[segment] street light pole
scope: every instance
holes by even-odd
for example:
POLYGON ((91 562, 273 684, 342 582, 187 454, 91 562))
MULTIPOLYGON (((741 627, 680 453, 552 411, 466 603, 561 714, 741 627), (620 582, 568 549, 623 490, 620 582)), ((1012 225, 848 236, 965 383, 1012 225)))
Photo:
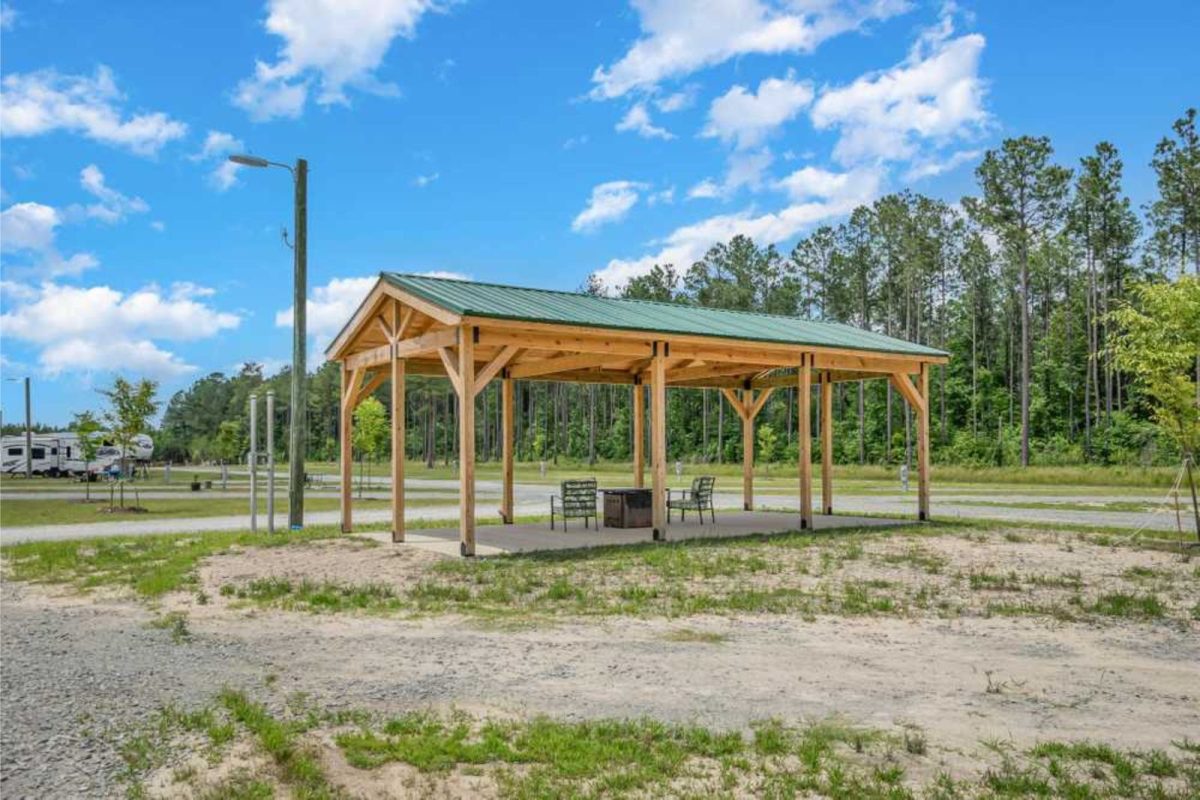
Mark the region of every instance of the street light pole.
POLYGON ((308 164, 306 159, 297 159, 294 167, 257 156, 242 154, 229 155, 230 161, 247 167, 262 168, 273 166, 289 169, 294 183, 294 231, 293 354, 290 409, 291 421, 289 433, 289 528, 296 531, 303 529, 304 483, 307 434, 306 393, 306 318, 307 248, 307 180, 308 164))
POLYGON ((307 431, 306 416, 306 360, 307 206, 307 177, 308 165, 306 159, 297 159, 294 172, 295 198, 294 286, 293 365, 291 377, 291 419, 289 449, 289 528, 296 531, 303 528, 304 483, 307 431))

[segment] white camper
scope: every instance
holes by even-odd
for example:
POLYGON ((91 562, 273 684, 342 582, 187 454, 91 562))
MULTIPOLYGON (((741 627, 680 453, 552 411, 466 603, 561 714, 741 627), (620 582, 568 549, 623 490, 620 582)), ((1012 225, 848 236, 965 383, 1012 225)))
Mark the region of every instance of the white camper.
MULTIPOLYGON (((55 437, 40 435, 32 437, 32 471, 35 476, 59 477, 82 473, 85 469, 77 439, 73 441, 65 441, 55 437)), ((21 474, 25 472, 27 463, 26 440, 24 436, 11 436, 0 439, 0 452, 2 452, 2 469, 5 474, 21 474)))

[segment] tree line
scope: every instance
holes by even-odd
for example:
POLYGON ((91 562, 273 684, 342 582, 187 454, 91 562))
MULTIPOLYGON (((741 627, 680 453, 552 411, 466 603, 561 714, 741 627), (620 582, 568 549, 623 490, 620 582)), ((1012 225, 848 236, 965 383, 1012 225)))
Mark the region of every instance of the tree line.
MULTIPOLYGON (((904 190, 855 209, 842 223, 816 228, 787 253, 740 236, 715 245, 694 265, 660 264, 620 289, 620 297, 798 316, 853 325, 944 349, 951 359, 931 374, 931 421, 934 460, 979 465, 1178 462, 1181 446, 1158 425, 1137 374, 1117 357, 1123 310, 1140 304, 1140 287, 1200 274, 1200 152, 1195 109, 1189 109, 1157 144, 1151 164, 1157 179, 1157 196, 1138 213, 1123 190, 1123 159, 1111 143, 1101 142, 1075 165, 1058 164, 1049 138, 1021 136, 987 152, 976 170, 977 192, 955 204, 904 190)), ((625 460, 631 455, 631 390, 626 386, 523 382, 516 386, 516 449, 519 460, 625 460)), ((163 419, 158 449, 165 457, 232 460, 245 449, 247 395, 275 388, 277 425, 287 424, 288 372, 268 378, 252 363, 235 376, 213 373, 171 398, 163 419)), ((885 380, 836 385, 834 399, 835 459, 841 463, 895 463, 912 460, 915 428, 909 409, 885 380)), ((668 393, 668 448, 670 460, 731 462, 741 458, 740 422, 715 390, 671 389, 668 393)), ((444 378, 410 377, 406 403, 408 458, 449 464, 457 452, 456 396, 444 378)), ((309 376, 309 452, 313 458, 336 459, 339 370, 326 363, 309 376)), ((759 416, 759 459, 795 460, 797 448, 795 390, 777 391, 759 416)), ((475 400, 479 459, 500 458, 500 388, 493 384, 475 400)), ((609 293, 594 275, 582 290, 609 293)), ((385 385, 375 395, 385 408, 390 401, 385 385)), ((1200 353, 1196 354, 1194 375, 1200 381, 1200 353)))

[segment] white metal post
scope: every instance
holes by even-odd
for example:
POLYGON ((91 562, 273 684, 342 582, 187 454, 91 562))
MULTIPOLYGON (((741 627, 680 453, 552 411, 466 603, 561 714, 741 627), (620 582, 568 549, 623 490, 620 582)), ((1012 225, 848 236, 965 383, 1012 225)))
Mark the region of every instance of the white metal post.
POLYGON ((257 395, 252 393, 249 397, 249 459, 250 499, 250 528, 252 532, 257 532, 257 395))
POLYGON ((275 534, 275 485, 274 410, 275 393, 272 389, 267 392, 266 407, 267 418, 266 423, 268 478, 267 515, 268 534, 275 534))

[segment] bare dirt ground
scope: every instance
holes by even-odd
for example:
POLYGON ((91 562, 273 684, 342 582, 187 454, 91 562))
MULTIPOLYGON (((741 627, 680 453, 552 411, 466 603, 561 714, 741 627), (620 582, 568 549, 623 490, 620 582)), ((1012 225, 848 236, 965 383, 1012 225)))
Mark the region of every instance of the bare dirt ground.
MULTIPOLYGON (((531 625, 498 625, 468 614, 427 615, 288 612, 236 600, 221 589, 258 578, 387 584, 402 592, 424 579, 441 557, 424 550, 342 540, 262 551, 250 549, 209 559, 200 569, 200 591, 170 596, 159 609, 112 597, 80 597, 8 581, 3 586, 4 797, 120 795, 124 768, 116 752, 125 728, 166 703, 195 707, 230 685, 277 705, 299 692, 326 708, 397 714, 416 708, 459 708, 483 717, 646 718, 741 730, 757 720, 813 721, 833 717, 892 732, 918 728, 929 738, 928 754, 906 757, 908 773, 971 775, 994 762, 998 742, 1024 748, 1042 740, 1089 739, 1128 749, 1164 748, 1200 731, 1200 623, 1191 611, 1200 601, 1200 559, 1186 560, 1177 553, 1091 544, 1057 533, 1013 532, 969 535, 887 535, 867 540, 848 558, 844 548, 781 550, 785 568, 700 582, 705 591, 719 591, 722 579, 763 589, 863 582, 908 598, 925 585, 937 603, 904 605, 895 613, 793 615, 736 613, 669 618, 654 615, 544 618, 531 625), (1152 619, 1088 615, 1065 621, 1049 611, 1011 616, 987 612, 998 596, 1050 610, 1079 595, 1085 604, 1105 594, 1151 592, 1161 599, 1164 613, 1152 619), (187 614, 187 636, 182 642, 147 624, 164 610, 187 614)), ((481 776, 458 769, 433 780, 400 763, 368 772, 348 766, 324 732, 320 750, 330 779, 356 796, 478 796, 496 788, 481 776)), ((198 755, 186 754, 144 783, 151 796, 187 796, 193 790, 168 777, 184 771, 211 778, 228 772, 209 773, 198 755)), ((262 757, 242 751, 234 757, 254 766, 262 757)), ((649 580, 633 569, 627 580, 649 580)))

